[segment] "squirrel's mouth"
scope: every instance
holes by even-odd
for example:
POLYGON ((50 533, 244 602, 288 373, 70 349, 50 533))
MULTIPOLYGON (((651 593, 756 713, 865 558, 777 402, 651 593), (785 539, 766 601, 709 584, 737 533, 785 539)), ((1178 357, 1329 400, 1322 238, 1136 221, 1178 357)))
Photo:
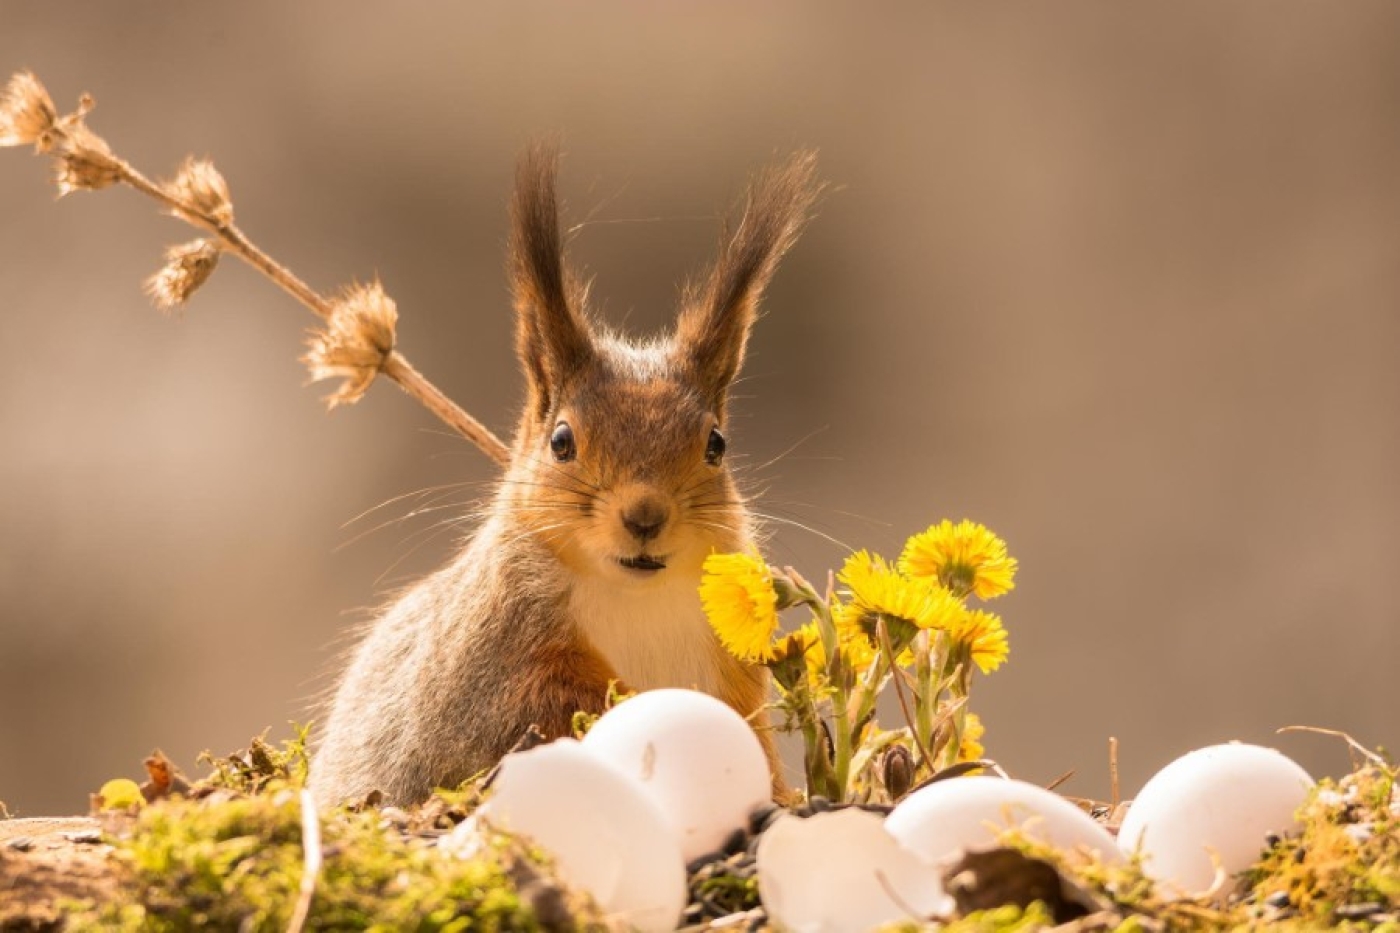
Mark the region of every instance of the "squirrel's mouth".
POLYGON ((644 554, 635 556, 618 558, 618 563, 625 568, 630 570, 650 573, 665 569, 666 565, 663 561, 651 555, 644 554))

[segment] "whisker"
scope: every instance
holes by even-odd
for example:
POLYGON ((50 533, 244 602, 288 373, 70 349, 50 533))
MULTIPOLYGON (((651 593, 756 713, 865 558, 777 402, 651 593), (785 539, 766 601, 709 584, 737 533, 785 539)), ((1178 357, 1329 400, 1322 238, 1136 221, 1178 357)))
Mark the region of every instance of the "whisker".
POLYGON ((414 510, 400 517, 388 520, 359 533, 350 539, 339 544, 332 550, 334 554, 352 546, 370 536, 389 527, 409 521, 419 516, 449 509, 459 509, 465 507, 469 503, 457 502, 450 502, 421 507, 414 510))
POLYGON ((766 469, 791 454, 801 446, 812 439, 829 430, 831 426, 827 425, 815 429, 802 437, 780 453, 769 460, 753 469, 760 470, 766 469))
POLYGON ((477 481, 463 481, 432 486, 395 496, 365 510, 342 524, 341 528, 343 529, 361 520, 372 513, 404 500, 448 490, 458 489, 467 486, 477 484, 477 481))
POLYGON ((854 551, 852 547, 845 542, 800 521, 769 513, 756 510, 750 510, 753 516, 764 521, 769 521, 798 529, 807 532, 847 551, 854 551))

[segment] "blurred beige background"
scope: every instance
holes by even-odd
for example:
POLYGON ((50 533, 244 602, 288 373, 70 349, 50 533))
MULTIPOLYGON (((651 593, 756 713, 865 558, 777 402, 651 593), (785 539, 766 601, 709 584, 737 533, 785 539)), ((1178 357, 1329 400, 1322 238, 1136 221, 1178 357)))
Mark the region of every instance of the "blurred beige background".
MULTIPOLYGON (((229 180, 243 227, 318 288, 379 274, 402 309, 401 349, 449 394, 498 430, 508 430, 519 398, 501 262, 513 156, 534 137, 560 136, 576 258, 595 274, 608 318, 645 333, 669 320, 677 282, 708 258, 717 221, 754 167, 796 147, 818 147, 833 193, 779 275, 756 337, 731 448, 770 468, 766 507, 853 545, 895 552, 905 536, 942 517, 976 517, 1002 534, 1023 564, 1016 592, 999 604, 1012 633, 1012 663, 976 689, 992 755, 1032 781, 1079 769, 1068 791, 1107 794, 1106 739, 1119 735, 1126 791, 1185 749, 1229 738, 1276 743, 1318 773, 1347 767, 1340 743, 1272 732, 1294 722, 1329 726, 1395 746, 1400 623, 1400 7, 1384 3, 966 5, 751 3, 204 4, 0 1, 0 68, 32 67, 66 108, 86 89, 99 99, 92 124, 149 173, 169 173, 186 152, 212 155, 229 180)), ((0 298, 6 362, 0 369, 0 798, 23 815, 80 811, 103 779, 134 774, 156 745, 183 763, 306 718, 364 606, 446 558, 458 530, 446 526, 494 470, 388 383, 355 408, 326 415, 297 358, 310 316, 230 259, 179 321, 161 318, 139 287, 184 229, 129 192, 80 193, 55 204, 43 160, 0 151, 0 298), (414 509, 410 498, 347 525, 357 514, 397 496, 452 482, 454 507, 371 530, 414 509)), ((819 535, 780 526, 772 555, 818 574, 843 554, 819 535)))

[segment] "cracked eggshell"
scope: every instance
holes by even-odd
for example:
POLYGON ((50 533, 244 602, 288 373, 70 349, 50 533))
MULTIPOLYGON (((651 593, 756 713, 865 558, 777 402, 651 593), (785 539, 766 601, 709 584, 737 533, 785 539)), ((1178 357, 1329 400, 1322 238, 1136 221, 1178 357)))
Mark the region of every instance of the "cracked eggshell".
POLYGON ((534 749, 509 755, 503 760, 490 797, 478 811, 478 818, 495 828, 526 837, 554 856, 557 875, 564 883, 588 892, 606 915, 640 931, 674 931, 688 897, 685 864, 667 818, 648 794, 628 774, 588 751, 573 739, 562 739, 534 749))
POLYGON ((941 780, 916 791, 895 807, 886 820, 886 828, 895 839, 935 867, 931 874, 940 898, 939 909, 950 910, 953 902, 942 890, 941 872, 946 863, 964 851, 996 847, 999 832, 1015 827, 1031 839, 1068 851, 1087 848, 1111 863, 1122 859, 1110 833, 1075 805, 1049 790, 1026 782, 989 776, 971 776, 941 780))
POLYGON ((1119 829, 1118 844, 1125 853, 1142 852, 1144 873, 1158 882, 1163 894, 1177 896, 1201 893, 1211 888, 1217 878, 1212 852, 1225 873, 1233 875, 1253 865, 1265 847, 1268 832, 1284 833, 1298 828, 1294 813, 1303 804, 1314 781, 1302 767, 1274 749, 1237 742, 1198 749, 1170 763, 1150 779, 1132 803, 1119 829))
POLYGON ((756 853, 758 886, 762 905, 779 928, 797 933, 863 933, 884 924, 929 916, 943 898, 930 865, 900 845, 886 830, 881 816, 854 808, 815 814, 805 819, 789 815, 778 819, 760 838, 756 853))
POLYGON ((681 689, 657 689, 638 694, 604 713, 584 737, 583 746, 636 778, 664 812, 673 827, 687 862, 720 849, 727 836, 746 825, 748 815, 771 798, 771 778, 766 754, 751 727, 737 712, 716 698, 697 691, 681 689))

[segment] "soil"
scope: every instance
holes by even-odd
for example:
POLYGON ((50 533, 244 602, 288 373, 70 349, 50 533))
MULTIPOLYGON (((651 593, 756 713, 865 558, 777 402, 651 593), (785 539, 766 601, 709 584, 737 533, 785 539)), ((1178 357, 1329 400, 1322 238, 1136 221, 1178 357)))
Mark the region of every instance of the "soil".
POLYGON ((0 931, 42 931, 59 929, 62 924, 60 908, 64 901, 75 899, 107 900, 115 896, 119 885, 120 868, 112 857, 114 848, 101 841, 101 826, 96 819, 80 817, 0 820, 0 931))

